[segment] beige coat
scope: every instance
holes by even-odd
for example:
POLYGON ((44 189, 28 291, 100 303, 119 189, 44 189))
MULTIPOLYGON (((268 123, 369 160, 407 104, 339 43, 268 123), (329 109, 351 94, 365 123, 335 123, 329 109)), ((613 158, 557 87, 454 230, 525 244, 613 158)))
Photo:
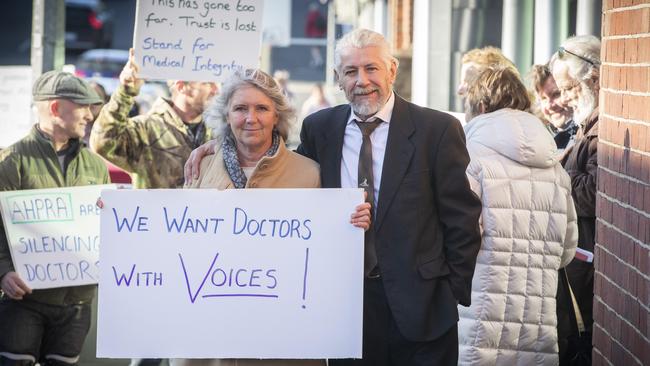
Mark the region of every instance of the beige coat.
MULTIPOLYGON (((281 140, 276 154, 271 157, 262 157, 248 180, 245 188, 320 188, 320 183, 319 165, 312 160, 290 151, 284 145, 284 141, 281 140)), ((201 162, 199 178, 185 188, 204 188, 233 189, 234 185, 229 176, 225 166, 220 144, 215 150, 215 154, 204 157, 201 162)))
MULTIPOLYGON (((288 150, 284 145, 284 141, 281 141, 277 153, 271 157, 263 157, 258 163, 247 182, 246 188, 320 188, 319 166, 316 162, 288 150)), ((203 188, 234 189, 234 185, 229 176, 225 166, 220 144, 215 150, 215 154, 203 158, 200 169, 200 176, 185 188, 203 188)), ((171 366, 321 366, 325 365, 325 360, 254 360, 222 359, 206 360, 198 359, 188 360, 176 359, 171 361, 171 366)))

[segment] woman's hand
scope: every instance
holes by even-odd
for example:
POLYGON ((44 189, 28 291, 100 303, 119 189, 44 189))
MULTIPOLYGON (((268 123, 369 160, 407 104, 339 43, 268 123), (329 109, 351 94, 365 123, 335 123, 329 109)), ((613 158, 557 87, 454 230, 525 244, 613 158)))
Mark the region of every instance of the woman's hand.
POLYGON ((368 230, 370 226, 371 222, 371 206, 369 202, 365 202, 355 207, 357 208, 354 213, 352 213, 350 222, 353 226, 364 229, 364 231, 368 230))

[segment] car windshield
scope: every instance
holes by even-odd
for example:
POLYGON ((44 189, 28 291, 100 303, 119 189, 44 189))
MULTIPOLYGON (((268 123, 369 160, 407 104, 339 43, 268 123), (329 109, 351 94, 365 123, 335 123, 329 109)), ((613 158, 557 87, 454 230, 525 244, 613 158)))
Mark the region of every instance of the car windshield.
POLYGON ((128 59, 128 51, 120 50, 91 50, 81 55, 76 67, 77 76, 88 77, 95 77, 99 76, 104 77, 117 78, 128 59))
POLYGON ((76 68, 81 71, 87 76, 118 77, 121 70, 124 65, 121 63, 114 60, 96 59, 90 60, 81 60, 76 68))

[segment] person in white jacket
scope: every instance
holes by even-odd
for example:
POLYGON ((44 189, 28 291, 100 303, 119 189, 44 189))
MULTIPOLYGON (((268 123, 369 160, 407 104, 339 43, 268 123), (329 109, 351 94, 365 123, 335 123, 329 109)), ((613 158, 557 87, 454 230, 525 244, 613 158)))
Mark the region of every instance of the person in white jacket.
POLYGON ((459 365, 558 365, 558 351, 556 322, 556 292, 558 281, 558 269, 567 265, 574 256, 577 243, 576 213, 572 199, 570 179, 559 162, 555 142, 538 118, 527 112, 530 106, 528 94, 518 75, 508 68, 488 68, 480 73, 469 85, 466 97, 466 111, 468 123, 464 126, 471 161, 466 171, 473 189, 481 199, 483 206, 481 220, 482 242, 472 283, 471 307, 459 307, 459 365))

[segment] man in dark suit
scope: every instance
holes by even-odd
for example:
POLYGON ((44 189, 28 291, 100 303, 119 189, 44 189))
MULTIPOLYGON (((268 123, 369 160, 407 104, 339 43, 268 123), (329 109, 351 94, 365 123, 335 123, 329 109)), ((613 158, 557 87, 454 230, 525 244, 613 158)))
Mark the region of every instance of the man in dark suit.
POLYGON ((307 117, 303 124, 298 152, 320 163, 322 186, 326 188, 365 187, 375 214, 371 228, 366 236, 366 278, 364 284, 364 310, 363 359, 330 361, 334 365, 456 365, 458 354, 457 325, 457 303, 467 306, 470 302, 471 284, 476 258, 480 245, 479 217, 481 209, 480 202, 470 189, 465 173, 469 161, 462 128, 459 122, 448 114, 417 106, 397 96, 392 89, 399 62, 390 55, 388 43, 380 34, 359 28, 339 40, 335 52, 335 71, 338 82, 350 103, 323 110, 307 117), (372 164, 364 164, 364 132, 366 123, 379 123, 369 135, 372 164), (360 173, 364 165, 372 166, 372 176, 369 180, 360 173))
MULTIPOLYGON (((298 152, 320 163, 322 187, 341 188, 360 187, 365 189, 374 214, 372 226, 366 233, 365 257, 363 353, 362 360, 330 360, 329 365, 456 365, 458 357, 457 304, 469 306, 472 278, 480 243, 479 218, 482 204, 470 189, 465 172, 470 159, 466 150, 463 130, 459 122, 448 114, 417 106, 397 96, 392 89, 399 62, 390 54, 388 44, 381 34, 361 29, 347 34, 337 44, 335 52, 336 78, 350 103, 320 111, 307 117, 303 124, 298 152)), ((188 181, 197 176, 200 158, 213 150, 214 144, 206 144, 193 152, 186 165, 185 176, 188 181)))

